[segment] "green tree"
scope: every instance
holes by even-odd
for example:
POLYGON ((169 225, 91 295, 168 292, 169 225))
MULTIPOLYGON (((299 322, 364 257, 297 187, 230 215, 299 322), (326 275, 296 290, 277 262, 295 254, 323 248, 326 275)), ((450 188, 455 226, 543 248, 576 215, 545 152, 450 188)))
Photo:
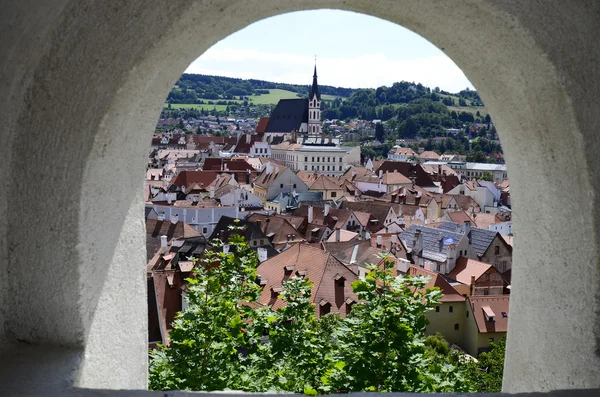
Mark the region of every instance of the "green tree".
POLYGON ((504 337, 497 343, 490 343, 491 350, 480 354, 477 361, 471 360, 466 364, 466 375, 470 382, 475 384, 478 392, 500 392, 502 387, 502 383, 504 364, 506 337, 504 337))
POLYGON ((493 175, 489 172, 485 171, 479 179, 486 181, 494 182, 494 178, 493 175))
POLYGON ((187 309, 179 314, 173 324, 173 328, 169 335, 171 343, 169 348, 160 347, 150 353, 151 363, 149 370, 149 385, 151 389, 160 390, 186 389, 195 390, 220 390, 228 388, 241 376, 238 357, 240 348, 247 345, 247 335, 243 331, 244 325, 250 321, 252 310, 246 303, 257 301, 259 287, 255 282, 257 256, 238 234, 234 234, 229 240, 229 253, 224 252, 222 244, 215 243, 216 250, 205 251, 206 255, 200 264, 195 267, 196 277, 188 279, 188 290, 186 295, 189 305, 187 309))
POLYGON ((380 122, 375 125, 375 135, 376 139, 380 142, 384 142, 385 140, 385 133, 383 124, 380 122))
POLYGON ((281 308, 257 307, 256 302, 260 288, 256 282, 256 257, 233 227, 227 251, 223 243, 213 242, 214 247, 195 267, 196 276, 188 280, 188 308, 177 316, 170 337, 170 347, 160 346, 150 354, 150 387, 155 390, 176 389, 203 390, 284 391, 316 394, 358 391, 413 391, 462 392, 473 390, 458 360, 426 345, 424 333, 427 322, 425 313, 439 303, 442 295, 438 288, 423 291, 428 279, 423 277, 393 276, 393 261, 385 260, 380 267, 372 266, 366 278, 355 281, 352 286, 359 299, 345 319, 340 319, 337 315, 315 316, 315 307, 311 300, 311 281, 300 277, 292 277, 284 282, 280 297, 285 305, 281 308))

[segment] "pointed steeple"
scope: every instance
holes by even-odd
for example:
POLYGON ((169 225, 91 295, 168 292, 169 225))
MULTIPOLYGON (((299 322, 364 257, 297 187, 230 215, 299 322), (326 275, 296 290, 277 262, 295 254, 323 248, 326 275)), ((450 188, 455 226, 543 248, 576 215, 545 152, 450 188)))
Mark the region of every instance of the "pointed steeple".
POLYGON ((317 95, 317 99, 320 100, 320 94, 318 88, 317 78, 316 59, 315 61, 315 65, 314 69, 313 82, 311 92, 309 98, 310 99, 314 98, 315 93, 317 95))

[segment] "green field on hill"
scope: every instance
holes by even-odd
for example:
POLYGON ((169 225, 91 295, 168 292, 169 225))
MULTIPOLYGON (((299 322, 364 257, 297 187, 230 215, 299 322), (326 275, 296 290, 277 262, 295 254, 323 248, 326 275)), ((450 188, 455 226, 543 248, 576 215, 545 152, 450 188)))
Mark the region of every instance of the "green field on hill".
MULTIPOLYGON (((261 104, 270 104, 275 105, 282 99, 298 99, 297 93, 291 91, 279 89, 270 89, 270 94, 254 95, 248 96, 250 102, 258 105, 261 104)), ((216 111, 225 111, 227 106, 227 105, 206 104, 171 104, 172 109, 193 108, 211 110, 216 107, 216 111)), ((238 99, 232 100, 198 98, 205 102, 212 101, 210 102, 225 101, 231 104, 242 103, 243 101, 238 99)), ((323 95, 321 99, 328 100, 333 100, 339 97, 332 95, 323 95)), ((166 103, 164 107, 168 106, 166 103)))

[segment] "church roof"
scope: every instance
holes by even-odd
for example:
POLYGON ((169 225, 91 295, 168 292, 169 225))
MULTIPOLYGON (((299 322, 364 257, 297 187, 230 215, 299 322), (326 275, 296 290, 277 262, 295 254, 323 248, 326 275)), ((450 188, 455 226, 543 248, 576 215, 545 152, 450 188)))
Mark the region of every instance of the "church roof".
POLYGON ((268 124, 266 128, 266 132, 286 132, 299 131, 301 124, 308 122, 308 99, 281 99, 271 114, 268 124))
POLYGON ((309 96, 309 100, 310 99, 314 98, 314 95, 316 95, 318 100, 322 100, 321 99, 318 87, 317 79, 317 75, 316 64, 315 65, 313 79, 313 81, 311 91, 309 96))

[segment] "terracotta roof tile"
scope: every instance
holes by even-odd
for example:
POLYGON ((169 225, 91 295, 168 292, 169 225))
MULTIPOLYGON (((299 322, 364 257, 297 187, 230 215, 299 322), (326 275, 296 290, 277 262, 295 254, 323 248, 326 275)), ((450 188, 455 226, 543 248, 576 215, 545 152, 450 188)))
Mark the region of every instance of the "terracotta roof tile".
POLYGON ((485 333, 508 332, 509 299, 510 295, 498 295, 496 296, 471 296, 469 299, 470 306, 480 333, 485 333), (493 314, 493 321, 485 316, 484 308, 489 314, 493 314))
MULTIPOLYGON (((358 279, 357 275, 332 255, 313 245, 303 244, 298 244, 260 264, 257 271, 263 281, 266 280, 259 300, 261 304, 270 306, 274 309, 283 307, 284 303, 276 293, 282 286, 283 281, 299 273, 306 273, 305 277, 313 283, 311 290, 311 301, 316 304, 324 300, 331 303, 331 312, 339 313, 343 318, 347 311, 345 301, 349 298, 359 300, 352 290, 351 283, 358 279), (342 276, 345 280, 342 287, 333 279, 337 276, 342 276), (285 268, 294 265, 294 271, 286 273, 285 268)), ((317 316, 320 309, 315 308, 317 316)))

